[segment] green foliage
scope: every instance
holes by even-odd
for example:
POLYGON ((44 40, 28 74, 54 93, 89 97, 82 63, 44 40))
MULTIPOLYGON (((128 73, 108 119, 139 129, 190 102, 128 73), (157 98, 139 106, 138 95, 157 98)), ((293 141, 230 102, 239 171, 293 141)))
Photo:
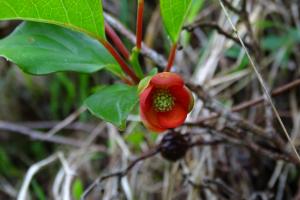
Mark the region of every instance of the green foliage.
POLYGON ((288 61, 290 58, 293 51, 294 45, 300 43, 300 30, 293 28, 290 27, 286 29, 283 29, 283 31, 280 35, 278 34, 271 34, 262 39, 261 44, 263 49, 268 51, 271 52, 276 61, 276 63, 280 63, 281 68, 283 68, 287 65, 288 61))
POLYGON ((279 37, 281 36, 272 35, 270 35, 266 37, 262 40, 262 46, 265 50, 276 51, 278 50, 278 48, 282 47, 288 43, 290 39, 285 36, 279 37))
POLYGON ((33 189, 34 194, 37 200, 45 200, 47 199, 46 196, 45 192, 43 191, 42 186, 40 186, 36 180, 32 180, 31 184, 33 189))
POLYGON ((138 86, 138 94, 141 94, 144 90, 145 89, 147 88, 151 80, 151 78, 154 76, 147 76, 141 80, 138 86))
POLYGON ((125 140, 131 144, 135 147, 138 148, 142 141, 143 143, 144 139, 144 133, 142 132, 137 131, 135 132, 134 132, 126 136, 125 140))
POLYGON ((153 68, 148 72, 148 76, 153 76, 158 73, 158 69, 157 68, 153 68))
POLYGON ((77 178, 74 182, 72 186, 72 195, 75 200, 79 200, 82 194, 83 194, 84 188, 81 180, 77 178))
MULTIPOLYGON (((225 55, 230 58, 237 59, 238 59, 242 52, 241 51, 241 47, 237 45, 234 45, 225 52, 225 55)), ((235 66, 232 70, 229 71, 229 73, 232 73, 240 71, 244 69, 248 66, 249 62, 249 61, 246 55, 244 54, 243 54, 240 62, 239 65, 235 66)))
POLYGON ((187 20, 186 18, 187 22, 189 22, 190 23, 194 21, 197 16, 198 16, 201 9, 202 9, 205 2, 205 0, 195 0, 193 1, 192 2, 192 3, 190 11, 187 16, 187 20))
POLYGON ((5 151, 5 148, 0 147, 0 174, 7 176, 18 176, 20 174, 18 170, 13 164, 11 161, 9 154, 5 151))
POLYGON ((95 94, 89 97, 85 102, 85 104, 88 108, 92 114, 104 120, 112 123, 122 129, 125 128, 125 121, 132 110, 138 101, 137 87, 120 84, 116 84, 111 86, 108 86, 100 90, 95 94))
POLYGON ((130 57, 130 61, 132 65, 134 71, 139 78, 143 78, 144 76, 144 72, 143 74, 142 68, 139 62, 139 51, 136 47, 134 48, 133 49, 130 57))
MULTIPOLYGON (((85 74, 81 74, 79 78, 79 99, 80 99, 78 107, 82 105, 82 104, 88 96, 89 86, 89 80, 90 76, 85 74)), ((80 120, 83 121, 81 120, 85 121, 88 117, 88 113, 85 112, 80 115, 80 120)))
MULTIPOLYGON (((196 18, 203 7, 205 1, 203 0, 193 0, 192 3, 191 8, 186 18, 186 22, 188 23, 192 23, 196 18)), ((183 45, 187 45, 189 43, 191 34, 190 32, 184 31, 182 37, 183 45)))
POLYGON ((104 23, 103 11, 102 6, 102 1, 96 0, 58 0, 44 1, 40 0, 36 1, 26 0, 0 0, 0 19, 5 20, 13 19, 34 21, 54 24, 59 25, 70 28, 77 31, 84 32, 96 38, 105 38, 104 23))
POLYGON ((144 141, 145 134, 140 124, 136 123, 134 128, 130 134, 126 135, 124 139, 125 139, 125 141, 131 145, 135 150, 141 150, 140 146, 145 140, 144 141))
POLYGON ((289 28, 284 34, 280 35, 269 35, 262 40, 262 47, 266 50, 275 51, 279 50, 277 49, 283 47, 288 47, 292 46, 296 43, 299 43, 300 41, 300 30, 289 28))
POLYGON ((47 153, 45 145, 41 142, 32 142, 30 146, 30 149, 33 155, 33 159, 34 158, 37 160, 42 160, 46 155, 47 157, 47 153))
POLYGON ((63 114, 64 116, 70 113, 72 106, 74 106, 76 96, 77 92, 76 90, 75 83, 64 73, 56 73, 54 77, 50 84, 50 102, 51 114, 52 112, 54 118, 59 118, 59 114, 63 114))
POLYGON ((148 74, 148 76, 144 77, 140 82, 138 85, 138 92, 139 94, 148 86, 151 79, 154 75, 158 73, 158 72, 157 68, 153 68, 148 74))
POLYGON ((192 2, 192 0, 160 0, 160 4, 161 14, 163 19, 164 25, 172 42, 175 43, 177 42, 185 19, 192 2))
POLYGON ((281 23, 277 21, 268 20, 264 19, 265 20, 258 20, 255 22, 255 26, 260 29, 263 30, 270 28, 272 28, 283 29, 284 25, 281 23))
POLYGON ((8 37, 0 41, 0 54, 18 65, 23 70, 28 73, 39 75, 62 71, 73 71, 87 73, 91 73, 105 68, 119 75, 121 74, 121 70, 114 59, 99 42, 81 33, 76 32, 54 25, 39 23, 29 22, 21 25, 8 37))
POLYGON ((241 50, 240 46, 236 45, 233 45, 232 47, 228 49, 225 53, 225 56, 230 58, 237 59, 240 54, 241 50))

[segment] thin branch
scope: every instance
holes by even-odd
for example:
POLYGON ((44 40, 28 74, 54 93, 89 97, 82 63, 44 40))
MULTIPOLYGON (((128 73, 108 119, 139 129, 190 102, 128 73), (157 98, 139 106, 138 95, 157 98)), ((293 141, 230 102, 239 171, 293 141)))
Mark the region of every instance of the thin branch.
MULTIPOLYGON (((219 130, 225 131, 224 127, 229 128, 231 133, 235 132, 237 129, 241 129, 241 131, 248 131, 262 138, 272 142, 276 145, 283 154, 275 153, 271 151, 265 149, 259 148, 257 144, 252 143, 246 145, 253 150, 277 160, 283 160, 299 164, 297 156, 294 154, 289 155, 285 149, 285 143, 282 139, 278 134, 272 135, 268 134, 266 130, 252 123, 245 120, 237 114, 233 113, 228 110, 228 111, 224 108, 204 90, 198 87, 192 89, 197 95, 201 97, 205 103, 205 105, 215 112, 217 112, 210 116, 210 120, 219 116, 223 116, 227 120, 225 124, 219 130)), ((292 87, 296 87, 299 81, 295 81, 295 83, 289 83, 287 88, 286 86, 280 88, 274 93, 278 95, 278 91, 283 92, 292 87)), ((209 123, 205 123, 205 120, 197 124, 193 124, 198 126, 201 125, 207 127, 211 129, 216 129, 215 126, 210 125, 209 123)), ((245 135, 239 131, 238 134, 241 135, 245 135)), ((236 143, 240 143, 238 139, 236 143)))
POLYGON ((28 189, 31 181, 33 177, 39 170, 57 160, 58 159, 58 155, 57 153, 53 155, 52 155, 45 159, 31 166, 28 171, 25 177, 19 193, 17 199, 18 200, 22 200, 26 199, 28 189))
POLYGON ((0 192, 3 192, 9 196, 13 199, 16 199, 17 195, 17 191, 4 177, 0 177, 0 192))
MULTIPOLYGON (((56 126, 61 122, 59 121, 28 121, 24 122, 16 123, 14 124, 19 125, 27 127, 31 129, 51 129, 56 126)), ((73 122, 64 127, 64 128, 62 129, 79 131, 88 133, 92 131, 96 126, 97 125, 92 123, 78 122, 73 122)))
POLYGON ((255 152, 259 154, 264 155, 274 160, 282 160, 288 162, 295 163, 293 164, 299 165, 299 161, 298 161, 297 157, 294 156, 294 154, 289 154, 285 152, 277 152, 273 150, 270 150, 260 145, 255 143, 252 139, 244 138, 242 140, 234 138, 231 136, 228 135, 232 134, 228 132, 230 131, 223 130, 223 132, 224 133, 218 134, 229 142, 233 144, 238 145, 242 147, 246 147, 255 152), (226 134, 226 135, 224 134, 225 132, 226 134))
POLYGON ((130 163, 125 169, 118 172, 111 173, 97 178, 84 192, 81 197, 81 200, 85 200, 90 193, 105 180, 113 177, 117 177, 119 180, 123 177, 127 175, 132 168, 138 163, 155 155, 160 152, 160 148, 158 147, 155 148, 145 153, 141 156, 130 163))
MULTIPOLYGON (((289 83, 279 87, 273 90, 273 92, 271 92, 271 96, 274 97, 281 95, 281 94, 297 87, 300 86, 300 79, 297 79, 289 83)), ((233 107, 232 110, 234 112, 238 112, 246 108, 257 105, 258 104, 262 103, 266 100, 265 99, 262 95, 261 97, 248 101, 242 103, 233 107)))
POLYGON ((46 133, 48 137, 51 137, 64 128, 74 121, 78 116, 87 110, 87 108, 83 106, 81 107, 71 114, 66 118, 50 130, 46 133))
MULTIPOLYGON (((259 97, 259 98, 243 102, 231 108, 231 112, 239 112, 250 107, 257 105, 264 102, 265 100, 264 96, 259 97)), ((273 97, 278 96, 286 92, 296 88, 299 86, 300 86, 300 79, 297 79, 289 83, 279 87, 273 90, 274 91, 270 93, 273 97)), ((218 113, 214 113, 207 117, 201 118, 194 122, 192 123, 196 123, 200 124, 206 121, 207 121, 218 118, 222 114, 218 113)), ((193 91, 201 98, 207 98, 202 90, 198 87, 192 84, 188 83, 188 87, 193 91)))
POLYGON ((200 189, 208 189, 215 193, 219 196, 220 192, 219 193, 218 189, 223 191, 224 192, 229 196, 235 199, 237 199, 244 200, 245 198, 228 186, 222 180, 218 178, 216 180, 205 178, 206 177, 202 178, 202 179, 201 183, 195 183, 195 181, 191 179, 191 174, 190 170, 187 165, 183 162, 181 162, 180 161, 179 166, 181 170, 181 174, 183 178, 188 184, 195 188, 200 189), (216 186, 216 189, 214 189, 213 185, 216 186))
MULTIPOLYGON (((5 131, 13 132, 28 136, 34 140, 37 140, 49 142, 60 144, 68 145, 76 147, 80 147, 82 146, 82 142, 74 139, 62 137, 60 136, 54 136, 48 137, 45 133, 38 131, 32 130, 24 126, 14 124, 9 122, 1 121, 0 122, 0 130, 5 131)), ((106 152, 106 148, 98 145, 93 147, 97 148, 100 151, 106 152)))
POLYGON ((240 10, 234 7, 231 3, 226 0, 222 0, 222 1, 226 7, 227 7, 233 12, 238 15, 242 15, 241 14, 243 10, 240 10))
POLYGON ((218 145, 224 143, 228 142, 227 141, 223 139, 217 139, 205 140, 202 138, 200 139, 199 139, 196 141, 189 144, 189 147, 201 146, 205 146, 207 145, 211 146, 218 145))
POLYGON ((285 135, 289 142, 292 148, 300 163, 300 156, 290 136, 274 104, 268 89, 256 65, 243 41, 240 36, 236 28, 231 20, 229 15, 223 3, 222 4, 222 0, 219 0, 219 2, 228 20, 231 25, 234 32, 239 39, 241 44, 243 47, 249 60, 254 71, 262 87, 268 101, 271 106, 276 117, 285 135))
MULTIPOLYGON (((184 25, 183 29, 188 31, 190 32, 194 31, 194 29, 198 27, 205 28, 210 28, 215 30, 220 34, 224 36, 229 39, 233 40, 236 43, 240 45, 239 39, 236 37, 235 37, 230 33, 229 33, 223 29, 217 24, 212 22, 211 23, 205 22, 197 21, 193 23, 185 26, 184 25)), ((252 49, 252 47, 249 43, 245 43, 245 44, 248 48, 252 49)))

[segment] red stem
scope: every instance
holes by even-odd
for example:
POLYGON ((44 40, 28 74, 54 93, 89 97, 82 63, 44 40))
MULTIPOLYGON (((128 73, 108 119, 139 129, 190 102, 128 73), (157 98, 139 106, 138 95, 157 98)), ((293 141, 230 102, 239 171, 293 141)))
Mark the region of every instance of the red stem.
POLYGON ((106 33, 108 36, 112 41, 114 45, 120 52, 126 60, 129 60, 130 56, 130 53, 129 52, 119 37, 113 29, 108 23, 105 23, 105 29, 106 33))
POLYGON ((138 83, 140 80, 135 74, 132 70, 123 59, 120 55, 108 41, 101 39, 100 41, 103 45, 111 54, 116 60, 119 64, 122 69, 127 75, 131 77, 132 80, 136 83, 138 83))
POLYGON ((137 17, 136 34, 136 45, 138 49, 141 49, 142 43, 143 24, 143 20, 144 4, 144 0, 139 0, 138 3, 138 10, 137 17))
POLYGON ((171 69, 173 65, 176 54, 177 47, 177 43, 174 43, 172 47, 170 52, 167 66, 165 70, 167 72, 169 72, 171 69))

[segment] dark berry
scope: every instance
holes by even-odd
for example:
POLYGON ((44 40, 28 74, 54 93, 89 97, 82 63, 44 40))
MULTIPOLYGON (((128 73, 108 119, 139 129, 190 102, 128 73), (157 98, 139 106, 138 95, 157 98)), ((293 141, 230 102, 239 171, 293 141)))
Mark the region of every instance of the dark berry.
POLYGON ((187 138, 183 135, 177 132, 171 131, 164 135, 164 136, 160 144, 161 150, 160 152, 162 156, 163 157, 168 160, 171 161, 176 161, 182 158, 186 153, 189 147, 187 138))

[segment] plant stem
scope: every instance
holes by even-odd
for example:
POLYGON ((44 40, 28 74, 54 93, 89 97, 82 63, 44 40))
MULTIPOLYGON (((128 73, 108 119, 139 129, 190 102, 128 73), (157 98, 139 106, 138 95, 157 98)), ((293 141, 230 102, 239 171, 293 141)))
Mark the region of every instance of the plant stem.
MULTIPOLYGON (((104 13, 105 20, 117 31, 128 39, 132 44, 136 44, 136 36, 129 30, 119 21, 110 15, 106 13, 104 13)), ((155 64, 163 68, 164 67, 167 65, 167 62, 165 58, 161 55, 157 53, 157 52, 150 48, 145 44, 143 44, 140 53, 142 54, 150 59, 155 62, 155 64)))
POLYGON ((143 20, 144 4, 144 0, 139 0, 138 3, 137 21, 136 28, 136 46, 138 50, 141 49, 142 43, 143 26, 143 20))
POLYGON ((132 53, 130 57, 131 66, 132 66, 134 71, 139 78, 142 79, 144 76, 144 74, 140 64, 139 61, 138 56, 139 58, 139 49, 136 48, 138 47, 134 47, 132 51, 132 53))
POLYGON ((174 43, 172 46, 169 56, 167 67, 166 66, 165 72, 169 72, 171 69, 173 65, 176 53, 177 47, 177 43, 174 43))
POLYGON ((113 29, 108 23, 105 23, 105 29, 106 33, 108 36, 112 41, 115 46, 120 52, 126 60, 129 60, 130 56, 130 53, 129 52, 119 37, 113 29))
POLYGON ((128 65, 123 59, 120 55, 111 44, 107 41, 103 39, 99 39, 99 40, 103 45, 111 54, 116 60, 119 64, 123 71, 136 83, 138 83, 140 80, 128 65))

